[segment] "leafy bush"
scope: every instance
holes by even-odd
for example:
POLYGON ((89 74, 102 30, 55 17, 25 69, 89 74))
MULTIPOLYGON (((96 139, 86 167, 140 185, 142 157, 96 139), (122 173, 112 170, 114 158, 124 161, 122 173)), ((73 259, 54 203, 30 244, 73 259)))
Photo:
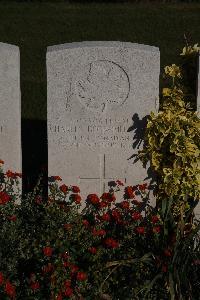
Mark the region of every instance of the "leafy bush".
MULTIPOLYGON (((150 161, 151 166, 157 175, 157 190, 156 192, 158 205, 160 205, 163 199, 168 199, 171 195, 174 199, 174 213, 177 209, 177 214, 183 213, 190 208, 191 205, 195 206, 200 197, 200 170, 199 166, 200 148, 200 120, 197 112, 192 111, 188 102, 192 96, 190 87, 183 85, 185 81, 185 68, 174 65, 165 67, 165 74, 169 79, 169 87, 163 88, 161 109, 158 114, 151 113, 150 117, 148 121, 147 128, 145 135, 145 145, 143 150, 139 151, 138 158, 145 162, 150 161)), ((196 44, 194 47, 188 46, 184 48, 181 54, 184 58, 184 66, 188 64, 194 63, 194 59, 198 54, 199 47, 196 44)))

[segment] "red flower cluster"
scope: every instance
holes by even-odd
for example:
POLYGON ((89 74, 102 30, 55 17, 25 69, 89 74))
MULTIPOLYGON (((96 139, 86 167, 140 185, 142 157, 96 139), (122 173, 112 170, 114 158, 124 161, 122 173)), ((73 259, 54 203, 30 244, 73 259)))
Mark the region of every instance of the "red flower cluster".
POLYGON ((141 226, 137 226, 139 227, 136 227, 135 231, 136 229, 136 233, 143 235, 145 234, 145 228, 141 226))
POLYGON ((153 224, 157 223, 160 219, 159 220, 159 216, 155 215, 151 217, 151 220, 153 224))
POLYGON ((154 233, 160 233, 161 231, 161 227, 159 226, 155 226, 155 228, 154 226, 152 230, 153 232, 154 233))
POLYGON ((103 221, 109 222, 111 218, 109 213, 104 213, 101 217, 100 215, 100 219, 103 221))
POLYGON ((14 299, 16 297, 16 293, 15 286, 12 284, 11 283, 9 280, 5 280, 5 279, 2 272, 0 272, 0 286, 3 286, 4 284, 4 289, 5 293, 10 297, 8 298, 14 299))
POLYGON ((2 191, 0 191, 0 205, 5 205, 7 202, 11 200, 11 198, 6 192, 2 191))
POLYGON ((77 186, 72 186, 71 188, 73 193, 80 193, 80 188, 77 186))
POLYGON ((78 281, 85 281, 87 278, 87 274, 83 272, 78 272, 76 277, 78 281))
POLYGON ((123 182, 119 180, 116 180, 116 183, 120 186, 124 186, 123 182))
POLYGON ((30 286, 33 291, 36 291, 40 289, 40 285, 38 281, 34 281, 36 282, 31 282, 30 286))
POLYGON ((139 184, 138 187, 140 191, 144 191, 148 188, 148 184, 146 183, 142 184, 139 184))
POLYGON ((8 218, 8 220, 12 221, 16 221, 17 218, 16 215, 14 215, 6 217, 8 218))
POLYGON ((113 248, 118 248, 119 246, 119 242, 112 238, 107 238, 104 242, 107 247, 111 248, 115 249, 113 248))
POLYGON ((101 197, 101 198, 103 201, 111 203, 112 202, 116 201, 116 198, 114 194, 112 193, 103 193, 101 197))
POLYGON ((68 191, 68 186, 67 186, 64 184, 60 186, 59 188, 65 195, 68 191))
POLYGON ((77 194, 71 194, 70 197, 71 200, 77 204, 80 204, 81 200, 81 196, 77 194))
POLYGON ((92 247, 88 248, 88 251, 92 254, 96 254, 97 253, 97 249, 95 247, 92 247))
POLYGON ((106 235, 106 231, 103 229, 98 229, 100 230, 93 229, 92 234, 95 236, 102 236, 106 235))
POLYGON ((141 213, 137 212, 133 212, 132 217, 133 220, 136 221, 143 219, 142 218, 142 217, 141 213))
POLYGON ((87 197, 87 202, 93 204, 94 205, 98 205, 100 201, 99 197, 95 194, 89 194, 87 197))
POLYGON ((3 285, 4 279, 3 273, 1 271, 0 273, 0 286, 3 285))
POLYGON ((44 247, 43 250, 44 255, 48 257, 52 256, 53 250, 51 247, 44 247))
POLYGON ((14 299, 16 296, 16 291, 14 285, 13 286, 9 280, 8 279, 5 283, 5 287, 4 288, 5 292, 10 298, 14 299))
POLYGON ((135 196, 134 188, 131 186, 129 186, 125 188, 125 193, 124 198, 127 199, 133 199, 135 196))
POLYGON ((62 178, 59 176, 53 176, 53 179, 56 181, 62 181, 62 178))
POLYGON ((17 179, 19 176, 21 179, 22 175, 21 173, 13 172, 10 170, 9 169, 6 173, 6 175, 8 178, 17 179))
POLYGON ((129 209, 130 205, 131 204, 127 201, 122 201, 120 204, 121 208, 125 209, 129 209))

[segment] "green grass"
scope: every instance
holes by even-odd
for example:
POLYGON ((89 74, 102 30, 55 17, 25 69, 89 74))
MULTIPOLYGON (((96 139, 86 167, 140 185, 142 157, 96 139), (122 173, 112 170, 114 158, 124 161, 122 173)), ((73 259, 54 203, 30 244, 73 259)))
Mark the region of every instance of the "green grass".
POLYGON ((21 52, 21 78, 22 100, 22 117, 33 119, 46 119, 46 78, 45 55, 47 46, 61 43, 88 40, 112 40, 127 41, 158 46, 161 52, 161 66, 177 61, 177 55, 184 44, 184 32, 188 35, 191 43, 200 42, 200 4, 100 4, 79 4, 57 3, 34 3, 0 2, 0 41, 18 45, 21 52))

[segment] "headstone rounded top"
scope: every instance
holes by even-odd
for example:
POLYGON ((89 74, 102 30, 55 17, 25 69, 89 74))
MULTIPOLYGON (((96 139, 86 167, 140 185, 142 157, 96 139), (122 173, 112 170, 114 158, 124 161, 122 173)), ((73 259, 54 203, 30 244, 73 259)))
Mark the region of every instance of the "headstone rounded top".
POLYGON ((9 51, 15 51, 19 52, 19 47, 15 45, 4 43, 0 42, 0 49, 5 49, 7 51, 11 50, 9 51))
POLYGON ((81 42, 75 42, 62 44, 56 45, 51 46, 47 47, 47 53, 50 52, 58 51, 67 50, 78 48, 91 48, 102 47, 106 47, 113 48, 111 47, 118 48, 116 47, 123 48, 131 48, 137 50, 144 51, 159 52, 159 48, 158 47, 141 44, 128 42, 114 41, 85 41, 81 42))

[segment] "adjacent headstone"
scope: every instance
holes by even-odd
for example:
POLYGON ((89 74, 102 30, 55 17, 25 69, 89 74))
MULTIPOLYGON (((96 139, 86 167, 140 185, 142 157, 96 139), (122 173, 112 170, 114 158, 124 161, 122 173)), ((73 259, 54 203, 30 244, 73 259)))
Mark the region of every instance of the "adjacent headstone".
POLYGON ((20 81, 20 56, 19 49, 17 46, 1 43, 0 44, 0 159, 5 162, 5 170, 10 170, 21 173, 22 168, 21 157, 21 104, 20 81))
POLYGON ((138 149, 133 149, 134 137, 136 133, 138 140, 144 126, 144 119, 152 111, 158 111, 159 94, 160 53, 158 48, 149 46, 123 42, 81 42, 48 47, 47 56, 47 94, 48 102, 47 106, 48 114, 48 158, 49 176, 56 175, 62 176, 63 182, 69 185, 79 185, 84 196, 90 193, 100 194, 107 189, 107 182, 119 179, 127 185, 142 184, 147 176, 147 172, 139 161, 133 165, 133 154, 137 153, 138 149), (134 126, 137 129, 135 133, 134 126))

